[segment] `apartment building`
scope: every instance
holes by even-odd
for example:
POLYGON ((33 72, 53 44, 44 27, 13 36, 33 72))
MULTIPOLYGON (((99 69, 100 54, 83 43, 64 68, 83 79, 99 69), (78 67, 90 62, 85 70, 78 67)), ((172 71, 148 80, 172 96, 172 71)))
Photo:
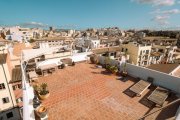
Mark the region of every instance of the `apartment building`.
POLYGON ((17 106, 16 99, 14 94, 13 89, 11 84, 9 84, 11 79, 11 74, 9 56, 6 50, 1 50, 0 53, 0 84, 0 120, 21 120, 21 116, 19 107, 17 106))
POLYGON ((127 62, 129 60, 129 56, 127 53, 126 56, 124 52, 121 52, 120 47, 118 46, 113 46, 111 47, 107 47, 95 49, 92 50, 93 53, 99 56, 107 56, 111 59, 120 60, 121 59, 125 59, 127 62))
POLYGON ((25 41, 29 41, 32 37, 33 39, 33 32, 28 28, 22 28, 18 26, 13 27, 7 28, 8 30, 6 33, 6 39, 11 40, 13 40, 21 42, 24 40, 25 41))
POLYGON ((153 45, 152 48, 150 60, 150 63, 153 64, 168 63, 174 63, 177 58, 178 60, 178 56, 180 53, 178 50, 177 46, 157 45, 153 45))
POLYGON ((47 38, 37 39, 36 42, 36 46, 40 48, 49 48, 54 47, 61 46, 65 44, 68 45, 70 44, 75 40, 71 37, 54 37, 56 38, 52 37, 54 38, 47 38))
POLYGON ((153 64, 159 64, 164 62, 162 61, 166 62, 166 60, 164 58, 168 56, 169 51, 171 47, 169 46, 155 45, 152 46, 152 47, 150 59, 150 63, 153 64))
POLYGON ((84 46, 90 48, 90 49, 94 49, 99 48, 100 44, 100 40, 96 38, 85 38, 84 41, 84 46))
POLYGON ((102 37, 100 38, 101 44, 103 44, 107 46, 114 46, 119 45, 120 41, 119 38, 113 37, 102 37))
POLYGON ((130 63, 140 66, 147 66, 151 63, 149 63, 149 59, 151 51, 151 47, 152 49, 151 45, 143 44, 139 44, 135 42, 129 42, 131 43, 121 45, 120 47, 122 52, 124 52, 128 54, 129 54, 130 58, 129 59, 129 63, 130 63))
POLYGON ((171 47, 168 54, 167 59, 167 63, 175 63, 176 61, 176 60, 180 59, 180 49, 178 48, 176 47, 178 46, 173 46, 175 47, 171 47))
POLYGON ((10 40, 21 42, 24 41, 28 41, 33 38, 41 38, 43 35, 43 30, 41 29, 32 28, 34 29, 26 28, 22 28, 18 26, 14 26, 16 27, 5 28, 5 39, 10 40))

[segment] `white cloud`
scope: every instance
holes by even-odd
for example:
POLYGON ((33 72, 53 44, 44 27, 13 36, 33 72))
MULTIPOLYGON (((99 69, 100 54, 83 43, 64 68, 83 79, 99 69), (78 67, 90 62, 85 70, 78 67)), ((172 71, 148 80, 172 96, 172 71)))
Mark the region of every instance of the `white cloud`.
POLYGON ((171 16, 171 15, 176 14, 180 14, 180 9, 174 9, 176 8, 168 10, 166 9, 170 6, 172 6, 179 3, 180 5, 180 0, 132 0, 130 1, 136 2, 142 4, 148 4, 152 6, 152 8, 157 9, 154 11, 149 13, 154 15, 156 16, 152 19, 151 20, 159 24, 159 25, 163 25, 164 26, 168 24, 169 24, 169 20, 171 16), (165 9, 163 10, 160 9, 165 9))
POLYGON ((165 25, 169 24, 168 20, 170 17, 166 15, 156 15, 152 20, 156 22, 160 25, 165 25))
POLYGON ((44 24, 40 22, 28 22, 24 23, 19 24, 24 27, 48 27, 48 24, 44 24))
POLYGON ((160 11, 162 10, 158 9, 150 13, 155 14, 180 14, 180 10, 179 9, 175 9, 160 11))
POLYGON ((175 0, 133 0, 131 1, 135 1, 139 3, 146 4, 151 4, 153 6, 171 6, 175 4, 175 0))
POLYGON ((155 16, 155 19, 158 20, 165 20, 169 18, 169 16, 162 16, 159 15, 155 16))
POLYGON ((178 9, 174 9, 170 10, 162 11, 163 14, 180 14, 180 10, 178 9))

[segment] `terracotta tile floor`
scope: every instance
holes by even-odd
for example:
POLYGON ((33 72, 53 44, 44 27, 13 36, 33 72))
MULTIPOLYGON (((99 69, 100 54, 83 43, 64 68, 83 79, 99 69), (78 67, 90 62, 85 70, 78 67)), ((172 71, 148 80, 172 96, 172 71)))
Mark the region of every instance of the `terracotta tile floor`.
POLYGON ((144 95, 149 94, 149 89, 140 97, 131 97, 124 92, 132 85, 136 82, 133 78, 129 77, 129 78, 126 82, 120 81, 122 80, 117 80, 117 76, 105 73, 103 69, 94 67, 96 65, 85 63, 78 63, 73 67, 69 66, 64 69, 57 70, 54 74, 39 78, 39 82, 46 82, 50 91, 50 95, 48 99, 44 100, 43 103, 48 109, 49 120, 135 120, 139 118, 145 114, 145 113, 149 112, 150 108, 140 102, 143 99, 144 95))

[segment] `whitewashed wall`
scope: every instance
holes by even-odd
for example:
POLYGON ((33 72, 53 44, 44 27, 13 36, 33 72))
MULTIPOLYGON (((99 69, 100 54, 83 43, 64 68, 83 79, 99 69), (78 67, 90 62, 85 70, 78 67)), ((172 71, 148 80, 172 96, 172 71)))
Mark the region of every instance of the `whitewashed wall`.
MULTIPOLYGON (((134 77, 138 77, 142 79, 147 80, 148 77, 150 77, 154 78, 154 84, 158 86, 158 85, 172 90, 173 91, 180 94, 180 78, 173 76, 172 76, 168 74, 157 71, 142 67, 134 65, 127 63, 126 68, 128 72, 128 74, 134 77)), ((110 64, 113 65, 117 65, 119 61, 111 60, 110 64)), ((104 57, 102 56, 99 57, 100 63, 103 63, 104 61, 104 57)))
POLYGON ((148 77, 153 77, 154 79, 154 84, 157 85, 165 87, 174 91, 178 93, 180 93, 180 78, 173 76, 172 76, 168 74, 153 70, 142 67, 137 66, 129 64, 127 64, 127 70, 130 75, 139 77, 145 80, 147 80, 148 77))
POLYGON ((91 52, 86 52, 82 53, 77 53, 72 55, 74 56, 71 57, 74 62, 78 62, 87 60, 87 55, 89 55, 93 53, 91 52))

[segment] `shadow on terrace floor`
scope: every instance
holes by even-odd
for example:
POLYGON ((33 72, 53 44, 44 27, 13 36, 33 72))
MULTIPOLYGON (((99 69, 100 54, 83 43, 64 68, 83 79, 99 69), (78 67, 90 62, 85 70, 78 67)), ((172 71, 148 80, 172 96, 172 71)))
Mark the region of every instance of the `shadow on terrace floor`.
MULTIPOLYGON (((176 103, 162 109, 163 110, 158 111, 153 114, 150 115, 143 119, 146 120, 153 120, 151 119, 156 120, 166 120, 172 118, 172 120, 175 119, 172 117, 174 117, 178 108, 180 104, 180 101, 176 103)), ((152 101, 152 106, 149 106, 150 109, 143 115, 146 115, 155 111, 159 109, 160 109, 160 107, 156 107, 154 103, 152 101)), ((169 96, 163 106, 164 106, 176 100, 178 98, 173 94, 170 96, 169 96)), ((139 102, 144 104, 146 100, 147 97, 145 96, 147 96, 152 92, 148 92, 147 95, 144 96, 139 102)))

